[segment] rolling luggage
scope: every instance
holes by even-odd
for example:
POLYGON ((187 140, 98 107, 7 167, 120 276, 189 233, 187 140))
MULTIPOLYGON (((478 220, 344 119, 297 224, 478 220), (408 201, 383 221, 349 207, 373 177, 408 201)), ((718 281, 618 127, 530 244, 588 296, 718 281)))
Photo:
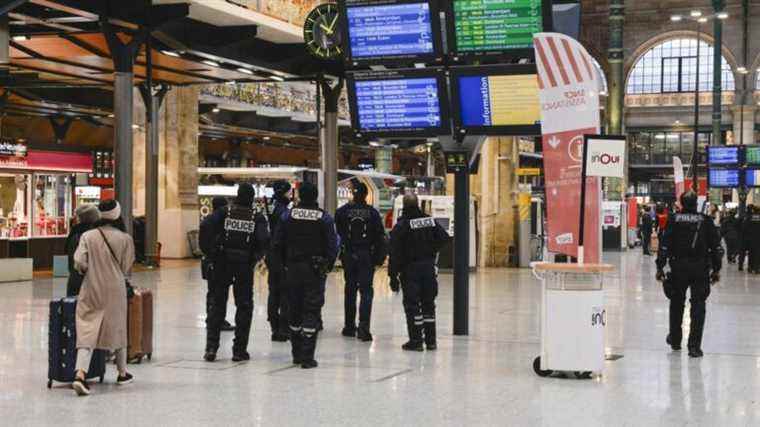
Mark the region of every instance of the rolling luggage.
POLYGON ((128 363, 141 363, 143 357, 147 357, 149 361, 152 359, 153 345, 153 300, 152 293, 149 289, 137 288, 134 292, 134 296, 129 299, 128 306, 128 363))
MULTIPOLYGON (((73 382, 75 375, 76 353, 76 341, 75 318, 77 298, 73 297, 69 297, 59 300, 50 301, 49 328, 49 349, 48 388, 52 387, 53 381, 65 383, 73 382)), ((106 352, 101 350, 94 350, 87 374, 88 379, 99 377, 101 383, 104 379, 106 360, 106 352)))
POLYGON ((191 253, 194 258, 201 258, 204 253, 201 248, 199 237, 199 230, 190 230, 187 234, 188 241, 191 253))

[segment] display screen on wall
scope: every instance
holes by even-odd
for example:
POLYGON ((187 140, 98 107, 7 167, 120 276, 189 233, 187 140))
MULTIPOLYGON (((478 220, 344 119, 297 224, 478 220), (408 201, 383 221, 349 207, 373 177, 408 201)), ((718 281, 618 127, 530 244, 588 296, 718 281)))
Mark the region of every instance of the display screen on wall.
POLYGON ((709 186, 713 188, 736 188, 740 186, 741 182, 740 178, 741 172, 739 169, 708 169, 709 186))
POLYGON ((447 3, 447 22, 452 55, 456 56, 469 55, 514 54, 526 57, 532 57, 533 37, 535 33, 551 30, 552 14, 551 1, 545 0, 452 0, 447 3))
POLYGON ((428 59, 441 59, 440 26, 437 3, 426 0, 346 0, 340 3, 343 11, 345 33, 349 47, 347 62, 354 66, 364 62, 379 62, 393 60, 415 59, 424 62, 428 59))
POLYGON ((540 106, 535 65, 512 65, 504 66, 459 68, 452 73, 452 89, 455 102, 454 110, 455 128, 471 134, 518 135, 540 135, 540 106))
POLYGON ((713 147, 708 147, 707 153, 708 157, 708 164, 713 165, 735 165, 740 163, 740 150, 738 146, 717 146, 713 147))
POLYGON ((450 135, 448 103, 445 80, 442 71, 435 69, 403 70, 348 73, 348 91, 351 107, 352 125, 356 132, 365 136, 393 137, 450 135))
POLYGON ((748 187, 760 187, 760 169, 747 169, 745 172, 745 185, 748 187))
POLYGON ((760 146, 745 146, 745 157, 747 165, 760 165, 760 146))

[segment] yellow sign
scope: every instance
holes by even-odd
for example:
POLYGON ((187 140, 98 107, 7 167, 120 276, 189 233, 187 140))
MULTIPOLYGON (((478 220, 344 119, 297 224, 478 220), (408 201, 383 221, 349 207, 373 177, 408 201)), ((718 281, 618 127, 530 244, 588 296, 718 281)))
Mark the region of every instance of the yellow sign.
POLYGON ((492 112, 492 124, 496 126, 507 125, 531 125, 540 121, 540 109, 537 79, 535 75, 510 75, 506 76, 492 76, 488 78, 491 90, 490 97, 492 112))
POLYGON ((520 176, 540 176, 541 174, 541 169, 539 168, 518 168, 517 171, 517 175, 520 176))
POLYGON ((519 215, 521 221, 526 221, 530 218, 531 206, 531 193, 520 193, 518 197, 519 215))

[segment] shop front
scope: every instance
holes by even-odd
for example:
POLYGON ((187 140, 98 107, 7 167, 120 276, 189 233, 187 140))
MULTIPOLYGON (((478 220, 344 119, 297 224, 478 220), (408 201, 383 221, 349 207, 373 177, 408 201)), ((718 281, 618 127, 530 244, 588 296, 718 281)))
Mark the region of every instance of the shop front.
POLYGON ((77 183, 86 185, 88 176, 92 169, 92 158, 90 153, 66 152, 27 149, 23 145, 2 143, 0 147, 0 259, 15 258, 32 258, 35 271, 52 268, 54 255, 65 255, 65 239, 68 234, 74 210, 78 204, 75 190, 77 183))

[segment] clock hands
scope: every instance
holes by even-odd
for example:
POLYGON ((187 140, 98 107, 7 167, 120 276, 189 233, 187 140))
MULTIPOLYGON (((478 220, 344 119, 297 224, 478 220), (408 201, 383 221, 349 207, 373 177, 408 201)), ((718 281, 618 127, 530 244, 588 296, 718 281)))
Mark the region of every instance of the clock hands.
POLYGON ((320 23, 320 28, 322 28, 327 34, 328 35, 332 35, 334 32, 335 26, 337 22, 338 16, 337 14, 336 14, 329 26, 330 27, 323 25, 325 24, 320 23))

